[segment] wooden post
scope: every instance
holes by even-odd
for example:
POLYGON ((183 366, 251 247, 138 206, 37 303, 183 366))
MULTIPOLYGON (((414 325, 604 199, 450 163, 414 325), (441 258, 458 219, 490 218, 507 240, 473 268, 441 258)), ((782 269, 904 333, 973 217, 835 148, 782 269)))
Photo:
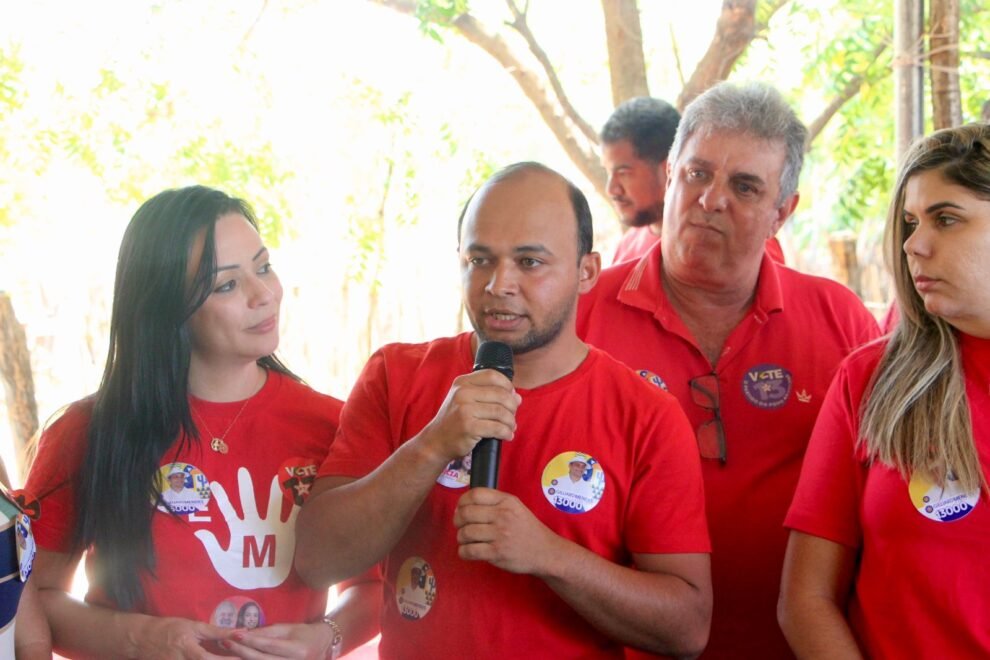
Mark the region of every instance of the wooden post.
POLYGON ((860 268, 858 262, 856 247, 856 237, 851 231, 840 231, 829 236, 829 246, 832 257, 834 273, 837 280, 848 287, 861 298, 863 297, 860 268))
POLYGON ((5 391, 7 408, 14 435, 15 452, 18 457, 23 456, 29 442, 38 429, 38 413, 28 347, 23 327, 17 321, 9 295, 0 290, 0 375, 5 391))

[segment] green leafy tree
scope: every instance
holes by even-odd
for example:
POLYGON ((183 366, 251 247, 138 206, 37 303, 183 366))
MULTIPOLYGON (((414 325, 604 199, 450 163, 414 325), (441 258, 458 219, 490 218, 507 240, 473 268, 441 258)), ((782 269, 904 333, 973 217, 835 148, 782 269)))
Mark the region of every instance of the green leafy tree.
MULTIPOLYGON (((16 47, 0 47, 0 126, 8 125, 9 118, 21 108, 25 92, 20 77, 23 65, 16 47)), ((19 194, 12 184, 6 168, 15 167, 15 160, 8 146, 8 141, 4 132, 0 132, 0 163, 6 164, 4 168, 0 168, 0 226, 10 225, 15 215, 15 209, 19 202, 19 194)))
MULTIPOLYGON (((895 169, 892 83, 892 0, 834 0, 826 4, 788 0, 724 0, 707 48, 690 71, 684 71, 676 33, 660 34, 655 25, 641 23, 641 8, 635 0, 602 0, 603 33, 607 48, 612 100, 615 105, 633 96, 649 94, 649 66, 674 67, 684 85, 675 103, 681 108, 714 83, 729 78, 774 80, 801 111, 810 130, 804 196, 815 204, 816 223, 803 222, 801 213, 792 229, 803 247, 821 242, 823 233, 844 230, 857 234, 870 251, 877 243, 895 169), (780 64, 794 60, 794 43, 799 44, 803 76, 792 85, 779 83, 780 64), (670 58, 645 57, 652 42, 664 44, 670 58)), ((532 23, 529 0, 459 0, 368 0, 415 18, 421 30, 437 41, 452 35, 465 39, 495 59, 515 81, 574 164, 604 198, 605 173, 598 164, 598 134, 572 102, 554 62, 565 62, 568 54, 547 52, 539 37, 539 26, 532 23), (480 18, 494 14, 501 5, 502 24, 480 18)), ((961 0, 959 42, 932 47, 959 51, 959 82, 963 120, 976 120, 987 99, 984 82, 990 72, 986 25, 989 9, 982 0, 961 0)), ((556 7, 556 25, 566 20, 567 6, 556 7)), ((921 65, 931 66, 930 53, 923 54, 921 65)), ((932 0, 935 6, 952 0, 932 0)))

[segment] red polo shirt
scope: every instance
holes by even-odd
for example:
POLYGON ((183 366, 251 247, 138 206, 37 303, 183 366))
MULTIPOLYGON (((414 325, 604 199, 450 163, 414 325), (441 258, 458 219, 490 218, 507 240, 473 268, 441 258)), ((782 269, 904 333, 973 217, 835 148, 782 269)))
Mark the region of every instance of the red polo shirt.
POLYGON ((755 297, 750 311, 729 335, 717 364, 712 366, 666 296, 661 285, 661 251, 658 243, 641 260, 623 263, 603 271, 596 287, 579 301, 578 334, 645 376, 661 381, 680 402, 695 429, 713 419, 713 413, 693 401, 689 380, 715 372, 719 386, 719 407, 727 442, 727 464, 714 460, 703 460, 707 508, 713 551, 714 614, 707 657, 782 657, 790 653, 776 620, 776 605, 787 533, 782 524, 796 484, 802 459, 820 405, 840 361, 853 349, 879 335, 875 320, 853 293, 834 281, 799 273, 778 264, 766 254, 763 258, 755 297))

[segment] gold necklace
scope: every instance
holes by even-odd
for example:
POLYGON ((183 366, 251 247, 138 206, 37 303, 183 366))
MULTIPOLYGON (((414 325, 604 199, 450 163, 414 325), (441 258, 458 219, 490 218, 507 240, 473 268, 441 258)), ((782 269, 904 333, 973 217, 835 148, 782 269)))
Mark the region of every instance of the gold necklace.
POLYGON ((233 426, 237 421, 250 400, 248 397, 244 402, 222 435, 218 436, 214 435, 201 415, 191 405, 190 408, 208 435, 212 436, 210 446, 212 450, 221 454, 228 454, 229 448, 225 439, 233 426))

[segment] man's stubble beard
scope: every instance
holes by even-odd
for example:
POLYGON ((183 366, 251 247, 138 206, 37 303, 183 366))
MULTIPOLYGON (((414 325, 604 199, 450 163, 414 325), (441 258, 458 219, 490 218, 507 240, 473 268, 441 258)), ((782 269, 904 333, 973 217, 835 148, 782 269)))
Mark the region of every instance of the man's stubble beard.
POLYGON ((663 202, 637 211, 629 225, 630 228, 637 228, 649 226, 657 223, 662 220, 663 208, 663 202))
MULTIPOLYGON (((573 314, 578 299, 575 291, 575 296, 548 318, 548 324, 543 328, 532 328, 521 338, 514 342, 505 342, 512 349, 513 355, 521 355, 544 347, 553 342, 561 333, 568 320, 573 314)), ((481 342, 490 340, 478 326, 474 318, 469 315, 472 326, 481 342)))

